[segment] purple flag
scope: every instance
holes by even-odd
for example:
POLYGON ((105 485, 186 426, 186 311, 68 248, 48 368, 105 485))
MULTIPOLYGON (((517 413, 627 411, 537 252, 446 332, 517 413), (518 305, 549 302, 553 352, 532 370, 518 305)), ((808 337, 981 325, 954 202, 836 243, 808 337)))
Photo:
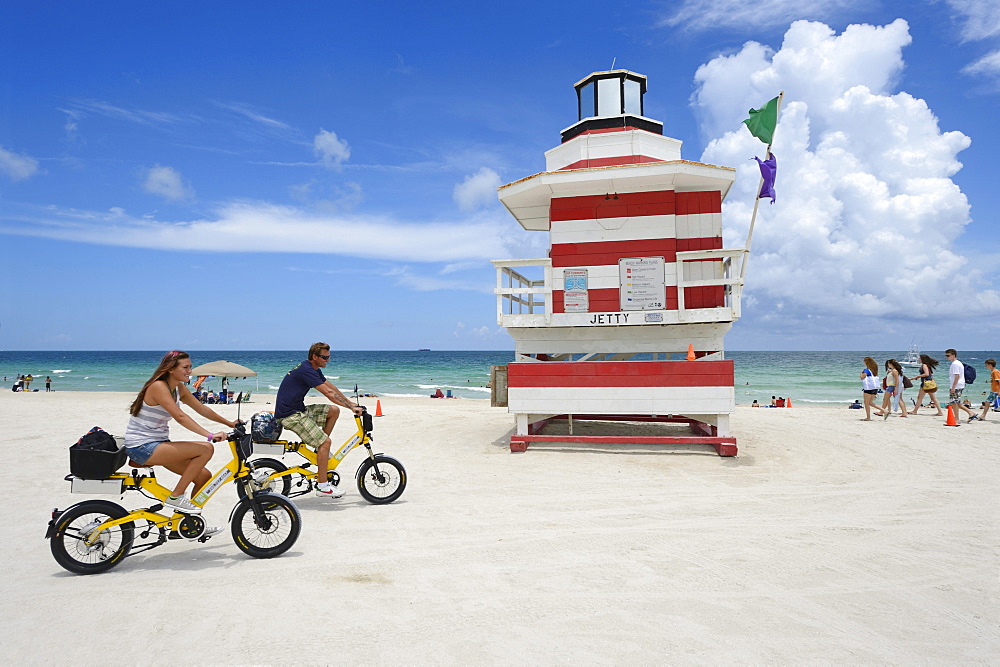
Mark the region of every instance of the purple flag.
POLYGON ((758 157, 753 158, 758 162, 763 181, 758 198, 770 198, 772 205, 775 201, 775 195, 774 186, 776 175, 776 160, 775 155, 771 153, 769 159, 761 161, 758 157))

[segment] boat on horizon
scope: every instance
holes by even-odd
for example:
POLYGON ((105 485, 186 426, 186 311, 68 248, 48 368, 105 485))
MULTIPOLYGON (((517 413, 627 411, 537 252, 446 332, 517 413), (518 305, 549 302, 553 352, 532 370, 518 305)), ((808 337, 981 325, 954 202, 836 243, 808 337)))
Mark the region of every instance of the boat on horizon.
POLYGON ((903 367, 908 368, 914 368, 919 369, 922 363, 920 357, 920 347, 912 343, 906 355, 903 359, 899 360, 899 364, 903 367))
POLYGON ((417 352, 418 351, 422 351, 420 352, 427 351, 431 351, 430 348, 418 348, 417 352))

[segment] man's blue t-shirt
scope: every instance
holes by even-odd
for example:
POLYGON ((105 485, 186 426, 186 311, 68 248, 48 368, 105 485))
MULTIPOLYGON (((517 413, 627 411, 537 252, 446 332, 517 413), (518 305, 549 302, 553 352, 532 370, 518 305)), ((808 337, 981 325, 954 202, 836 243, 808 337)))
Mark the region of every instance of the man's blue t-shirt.
POLYGON ((305 410, 304 398, 309 390, 325 383, 326 379, 320 370, 313 367, 308 361, 304 361, 298 366, 289 371, 283 379, 279 387, 275 404, 275 418, 280 419, 305 410))

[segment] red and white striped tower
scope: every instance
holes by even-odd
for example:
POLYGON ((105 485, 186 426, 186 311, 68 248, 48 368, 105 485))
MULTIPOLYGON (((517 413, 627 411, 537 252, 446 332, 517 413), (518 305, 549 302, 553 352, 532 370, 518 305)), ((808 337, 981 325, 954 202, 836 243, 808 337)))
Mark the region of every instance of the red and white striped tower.
POLYGON ((735 169, 681 160, 681 142, 662 135, 662 123, 643 116, 646 77, 626 70, 595 72, 576 84, 580 120, 562 132, 562 144, 546 152, 546 171, 500 187, 499 199, 525 229, 550 232, 550 255, 544 259, 496 260, 498 320, 515 339, 515 361, 508 365, 508 410, 516 415, 517 427, 510 449, 521 452, 531 441, 700 442, 713 444, 721 455, 736 455, 736 444, 728 425, 735 406, 732 362, 724 359, 723 337, 740 314, 741 285, 738 268, 746 250, 722 248, 721 204, 735 178, 735 169), (539 434, 545 420, 559 418, 578 419, 677 421, 689 423, 695 433, 689 436, 624 437, 550 436, 539 434))

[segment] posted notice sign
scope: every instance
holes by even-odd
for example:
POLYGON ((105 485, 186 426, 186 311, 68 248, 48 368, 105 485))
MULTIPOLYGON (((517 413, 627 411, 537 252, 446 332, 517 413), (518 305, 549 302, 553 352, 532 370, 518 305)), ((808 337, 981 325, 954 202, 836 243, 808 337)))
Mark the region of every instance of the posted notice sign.
POLYGON ((588 272, 587 269, 564 269, 564 312, 568 313, 589 312, 588 272))
POLYGON ((665 297, 665 261, 663 257, 643 257, 639 258, 623 258, 619 260, 620 288, 620 307, 622 311, 637 310, 662 310, 666 308, 665 297))

